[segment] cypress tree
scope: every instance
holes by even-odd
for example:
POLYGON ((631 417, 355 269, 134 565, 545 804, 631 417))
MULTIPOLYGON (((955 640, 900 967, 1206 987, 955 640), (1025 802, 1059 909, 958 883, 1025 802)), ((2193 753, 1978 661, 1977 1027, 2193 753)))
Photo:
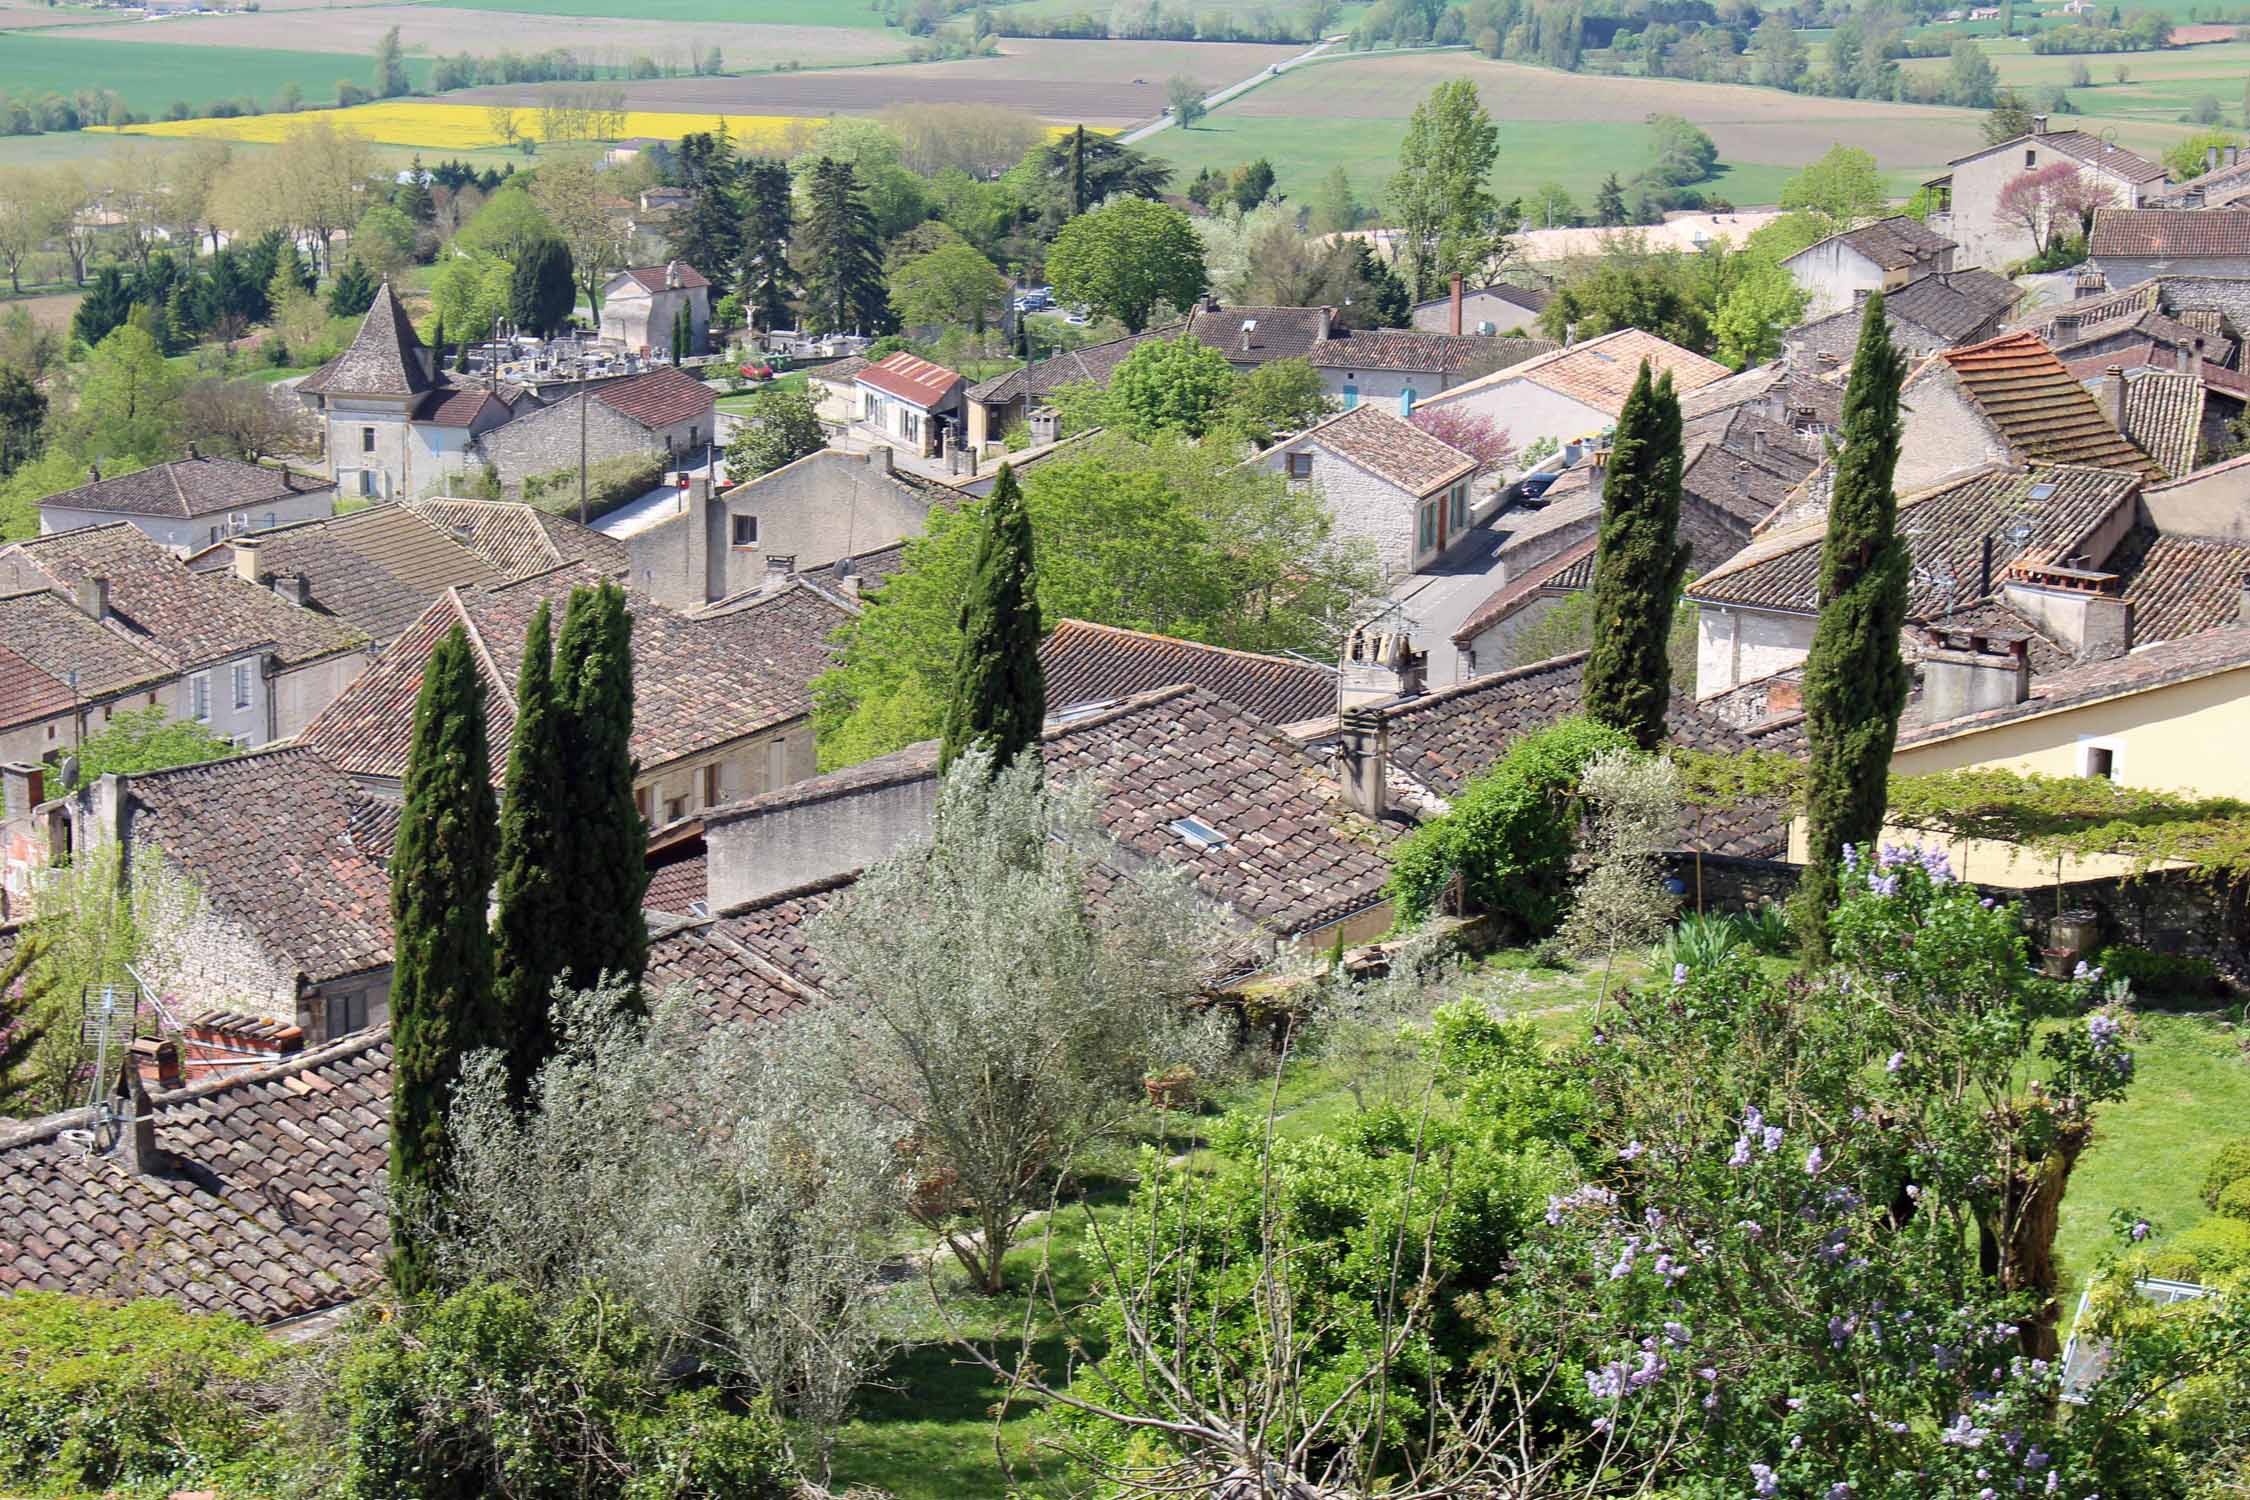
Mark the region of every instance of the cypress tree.
POLYGON ((1074 129, 1070 154, 1070 178, 1073 216, 1083 214, 1087 208, 1086 143, 1085 127, 1081 124, 1074 129))
POLYGON ((814 167, 800 242, 803 264, 803 327, 817 333, 850 332, 881 335, 895 327, 874 219, 851 164, 823 158, 814 167))
POLYGON ((742 194, 744 215, 740 278, 737 287, 754 332, 784 326, 797 290, 797 276, 786 255, 795 223, 793 188, 787 167, 778 160, 758 160, 745 165, 742 194))
POLYGON ((1668 640, 1688 553, 1677 538, 1682 480, 1681 415, 1668 372, 1655 381, 1644 359, 1619 417, 1611 447, 1592 589, 1592 646, 1584 676, 1584 705, 1590 718, 1629 734, 1644 750, 1653 750, 1663 738, 1671 687, 1668 640))
POLYGON ((1004 464, 986 504, 971 582, 960 613, 961 642, 943 722, 940 770, 973 745, 983 743, 992 751, 994 770, 1004 767, 1027 750, 1036 755, 1045 712, 1043 673, 1039 656, 1041 632, 1031 525, 1013 470, 1004 464))
POLYGON ((624 974, 636 987, 646 967, 647 937, 643 903, 648 881, 645 862, 647 831, 634 800, 635 765, 630 748, 634 706, 630 648, 632 623, 621 587, 613 582, 573 591, 558 640, 553 689, 560 713, 561 764, 567 790, 561 884, 572 903, 572 918, 553 967, 569 970, 576 985, 591 986, 604 974, 624 974))
POLYGON ((561 710, 555 700, 550 606, 543 601, 529 626, 516 694, 516 712, 500 819, 495 981, 496 1004, 509 1033, 510 1084, 518 1100, 526 1095, 530 1081, 551 1050, 551 992, 578 916, 567 876, 570 790, 563 762, 561 710))
POLYGON ((508 1042, 494 1007, 492 947, 486 908, 495 873, 496 829, 482 683, 465 634, 458 626, 431 653, 419 692, 392 869, 394 968, 391 997, 393 1061, 391 1180, 395 1199, 391 1275, 395 1289, 410 1297, 430 1288, 433 1272, 424 1232, 445 1188, 446 1116, 452 1086, 467 1053, 508 1042))
POLYGON ((1906 612, 1909 554, 1898 532, 1893 477, 1901 440, 1900 395, 1905 360, 1891 342, 1879 292, 1868 298, 1843 406, 1841 443, 1831 451, 1834 482, 1821 561, 1818 622, 1804 671, 1803 693, 1809 754, 1806 800, 1809 851, 1794 916, 1808 966, 1826 961, 1829 912, 1837 900, 1842 846, 1870 847, 1879 837, 1886 805, 1890 761, 1909 682, 1899 643, 1906 612))

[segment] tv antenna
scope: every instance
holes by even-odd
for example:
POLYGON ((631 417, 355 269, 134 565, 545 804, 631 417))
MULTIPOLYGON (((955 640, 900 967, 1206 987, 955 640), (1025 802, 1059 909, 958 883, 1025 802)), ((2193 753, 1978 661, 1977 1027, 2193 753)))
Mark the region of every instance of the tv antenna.
POLYGON ((138 986, 104 982, 82 987, 81 1038, 94 1047, 95 1059, 89 1093, 90 1128, 86 1142, 89 1153, 105 1151, 115 1142, 120 1121, 109 1099, 111 1058, 129 1045, 137 1029, 138 986))

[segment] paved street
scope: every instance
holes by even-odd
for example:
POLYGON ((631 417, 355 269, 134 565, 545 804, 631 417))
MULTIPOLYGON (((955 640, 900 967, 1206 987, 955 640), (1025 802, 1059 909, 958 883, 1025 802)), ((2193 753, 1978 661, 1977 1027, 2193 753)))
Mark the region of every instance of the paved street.
POLYGON ((1499 548, 1507 535, 1509 516, 1499 512, 1465 534, 1436 563, 1398 582, 1389 596, 1408 621, 1414 644, 1427 652, 1429 684, 1434 688, 1454 685, 1460 678, 1460 658, 1450 639, 1454 631, 1500 584, 1499 548))

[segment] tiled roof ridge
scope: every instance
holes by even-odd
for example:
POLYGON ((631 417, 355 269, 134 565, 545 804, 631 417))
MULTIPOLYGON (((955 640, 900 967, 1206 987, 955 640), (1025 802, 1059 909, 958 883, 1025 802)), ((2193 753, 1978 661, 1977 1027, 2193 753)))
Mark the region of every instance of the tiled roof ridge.
POLYGON ((1127 627, 1121 627, 1065 616, 1056 621, 1049 638, 1068 627, 1115 636, 1125 636, 1164 645, 1183 645, 1194 650, 1226 655, 1256 662, 1288 665, 1294 667, 1313 665, 1294 657, 1228 647, 1127 627))
POLYGON ((663 935, 670 936, 697 927, 699 939, 725 951, 731 959, 757 971, 762 979, 805 1002, 818 1003, 831 998, 825 991, 796 975, 725 931, 723 924, 728 917, 748 914, 783 901, 834 888, 839 880, 846 883, 860 878, 858 871, 747 901, 719 913, 666 927, 663 935))
POLYGON ((512 712, 515 707, 514 682, 501 671, 484 638, 472 611, 467 610, 458 586, 448 585, 443 598, 453 612, 475 655, 481 671, 512 712))
POLYGON ((1445 687, 1429 690, 1387 705, 1382 710, 1387 716, 1418 710, 1478 691, 1484 691, 1509 682, 1528 680, 1535 676, 1546 675, 1581 664, 1590 657, 1591 652, 1582 650, 1470 678, 1445 687))
POLYGON ((1598 536, 1591 536, 1563 550, 1521 576, 1500 586, 1470 613, 1450 637, 1457 643, 1475 636, 1503 614, 1507 607, 1535 593, 1598 550, 1598 536))
MULTIPOLYGON (((196 1101, 238 1089, 269 1084, 342 1059, 358 1056, 390 1041, 390 1028, 387 1023, 360 1030, 263 1066, 230 1071, 173 1089, 148 1095, 151 1106, 163 1106, 196 1101)), ((52 1140, 67 1130, 91 1124, 95 1116, 92 1107, 81 1107, 21 1122, 0 1124, 0 1151, 52 1140)))
POLYGON ((860 880, 865 872, 861 868, 823 876, 780 890, 760 895, 713 911, 709 917, 695 920, 709 922, 745 915, 809 896, 824 894, 851 886, 860 880))

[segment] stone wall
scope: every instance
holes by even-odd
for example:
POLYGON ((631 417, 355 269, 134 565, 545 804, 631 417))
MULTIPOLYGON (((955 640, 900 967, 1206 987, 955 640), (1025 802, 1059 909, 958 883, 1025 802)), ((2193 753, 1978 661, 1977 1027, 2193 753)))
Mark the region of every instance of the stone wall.
POLYGON ((531 412, 479 436, 471 460, 492 468, 511 490, 519 488, 526 478, 578 467, 581 405, 585 406, 586 455, 590 464, 621 457, 637 457, 663 451, 663 442, 648 429, 600 401, 589 402, 583 392, 557 404, 531 412))
POLYGON ((803 804, 779 806, 738 817, 706 819, 707 899, 712 912, 871 866, 914 839, 925 837, 935 812, 939 782, 932 768, 929 772, 898 777, 803 804))

